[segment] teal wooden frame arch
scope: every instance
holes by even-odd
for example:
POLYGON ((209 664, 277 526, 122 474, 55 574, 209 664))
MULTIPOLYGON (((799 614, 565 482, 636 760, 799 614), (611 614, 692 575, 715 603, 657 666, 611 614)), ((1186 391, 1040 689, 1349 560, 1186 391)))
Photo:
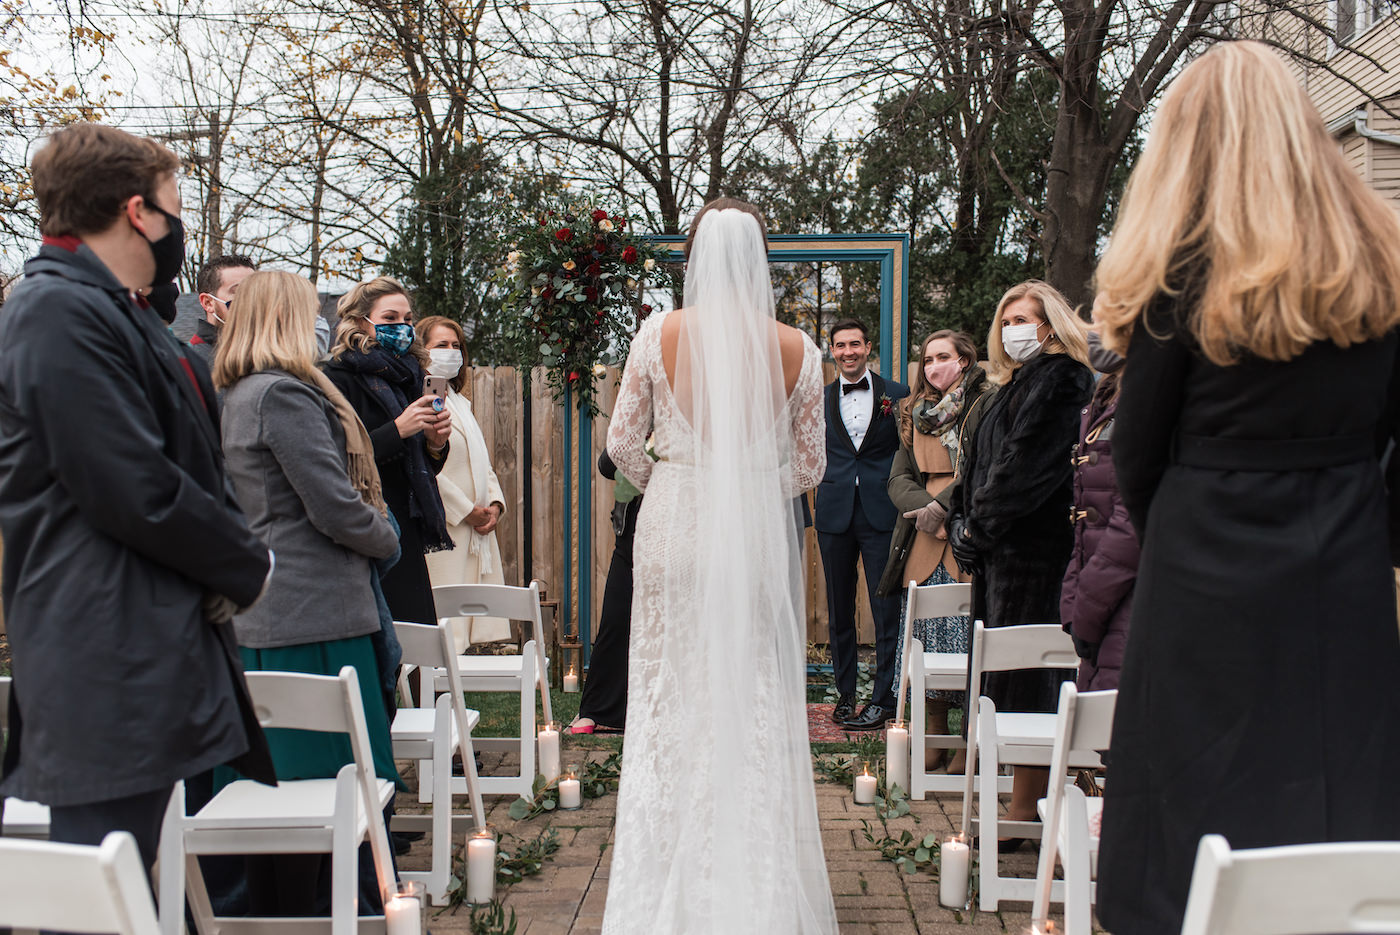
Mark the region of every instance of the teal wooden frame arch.
MULTIPOLYGON (((839 235, 769 235, 769 262, 875 262, 880 264, 879 372, 903 382, 908 362, 909 299, 908 286, 910 235, 898 233, 839 235)), ((592 552, 591 548, 593 471, 591 420, 565 405, 564 504, 568 542, 564 551, 563 620, 580 641, 580 668, 587 668, 591 654, 592 605, 591 584, 592 552)), ((685 235, 654 235, 647 239, 669 248, 673 260, 680 261, 685 235)), ((824 336, 817 335, 818 346, 824 344, 824 336)))

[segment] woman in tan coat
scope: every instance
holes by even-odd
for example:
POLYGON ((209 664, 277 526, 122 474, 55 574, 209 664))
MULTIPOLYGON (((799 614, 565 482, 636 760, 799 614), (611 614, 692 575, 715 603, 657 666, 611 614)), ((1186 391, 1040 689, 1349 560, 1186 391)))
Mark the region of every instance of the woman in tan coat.
MULTIPOLYGON (((944 525, 949 497, 964 454, 983 411, 996 389, 977 362, 976 348, 970 335, 943 329, 927 337, 921 349, 921 365, 911 394, 900 410, 901 447, 893 459, 887 490, 901 516, 892 535, 890 556, 879 587, 880 596, 897 597, 910 579, 928 585, 969 581, 954 559, 944 525)), ((969 622, 966 616, 915 619, 912 632, 928 652, 968 652, 969 622)), ((964 705, 962 691, 929 691, 928 700, 929 731, 946 734, 949 708, 964 705)), ((945 751, 930 748, 925 769, 936 768, 945 751)), ((961 773, 965 754, 958 750, 948 771, 961 773)), ((904 604, 901 600, 900 634, 904 631, 904 604)))
MULTIPOLYGON (((450 387, 443 401, 453 420, 448 457, 437 480, 454 549, 427 555, 429 574, 434 587, 455 584, 504 584, 501 554, 495 530, 505 510, 504 495, 489 461, 489 454, 480 428, 473 414, 471 400, 461 393, 467 376, 463 353, 466 338, 459 324, 442 316, 428 316, 417 323, 416 332, 430 356, 429 375, 448 379, 450 387)), ((453 618, 453 630, 458 653, 471 644, 509 639, 509 622, 497 617, 453 618)))

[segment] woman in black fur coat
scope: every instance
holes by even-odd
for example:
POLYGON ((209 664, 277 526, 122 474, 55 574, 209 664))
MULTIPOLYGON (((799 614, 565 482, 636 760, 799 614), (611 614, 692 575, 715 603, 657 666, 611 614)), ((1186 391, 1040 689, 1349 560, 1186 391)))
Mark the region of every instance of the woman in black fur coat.
MULTIPOLYGON (((988 336, 990 368, 1003 387, 985 411, 951 504, 949 534, 960 566, 973 569, 973 616, 989 627, 1059 623, 1060 585, 1072 550, 1073 534, 1069 519, 1072 497, 1071 447, 1075 444, 1081 412, 1093 393, 1093 377, 1087 365, 1086 327, 1058 292, 1043 282, 1031 281, 1012 287, 1001 299, 988 336)), ((1074 679, 1074 670, 1032 670, 987 674, 981 689, 1002 711, 1054 712, 1061 680, 1074 679)), ((1017 768, 1008 820, 1035 820, 1037 799, 1046 793, 1048 770, 1017 768)))

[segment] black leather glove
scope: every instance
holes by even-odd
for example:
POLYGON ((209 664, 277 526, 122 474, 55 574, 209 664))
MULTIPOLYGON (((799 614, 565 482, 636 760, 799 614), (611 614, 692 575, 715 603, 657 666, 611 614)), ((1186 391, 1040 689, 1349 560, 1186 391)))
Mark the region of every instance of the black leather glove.
POLYGON ((979 575, 981 568, 980 553, 974 541, 969 537, 966 522, 963 516, 959 515, 949 519, 947 523, 948 535, 951 548, 960 567, 965 572, 979 575))
POLYGON ((1077 655, 1082 659, 1088 661, 1090 665, 1097 666, 1097 658, 1101 644, 1086 641, 1071 632, 1072 640, 1076 650, 1077 655))

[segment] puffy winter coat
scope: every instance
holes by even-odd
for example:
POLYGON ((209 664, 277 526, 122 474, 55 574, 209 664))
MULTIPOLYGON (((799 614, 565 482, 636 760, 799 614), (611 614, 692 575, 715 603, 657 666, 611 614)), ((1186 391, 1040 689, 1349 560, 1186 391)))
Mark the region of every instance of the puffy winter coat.
POLYGON ((1117 688, 1128 635, 1133 590, 1139 562, 1139 544, 1117 486, 1112 457, 1112 439, 1117 400, 1118 375, 1103 377, 1082 416, 1080 440, 1074 451, 1074 546, 1061 589, 1061 621, 1075 639, 1081 658, 1077 686, 1083 691, 1117 688))

